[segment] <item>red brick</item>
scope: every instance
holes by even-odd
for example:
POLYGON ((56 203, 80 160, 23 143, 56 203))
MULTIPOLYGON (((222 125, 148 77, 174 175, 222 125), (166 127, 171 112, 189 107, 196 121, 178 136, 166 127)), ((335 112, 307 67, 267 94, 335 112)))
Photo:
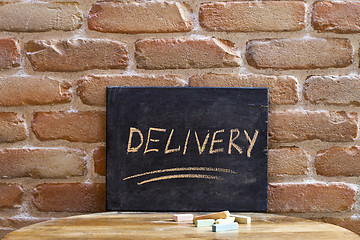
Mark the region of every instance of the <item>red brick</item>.
POLYGON ((332 224, 337 225, 341 227, 345 228, 358 234, 359 236, 360 234, 360 218, 342 217, 323 217, 325 218, 315 219, 317 220, 332 224))
POLYGON ((71 40, 39 40, 29 41, 26 45, 26 54, 34 70, 39 71, 51 71, 60 72, 81 71, 93 69, 123 69, 127 67, 128 63, 127 49, 124 43, 119 41, 114 41, 103 39, 73 39, 71 40))
POLYGON ((3 38, 1 39, 0 40, 0 69, 6 69, 20 66, 20 49, 19 45, 18 40, 10 38, 3 38))
POLYGON ((333 147, 329 149, 319 151, 315 157, 315 165, 316 171, 319 175, 328 176, 360 176, 360 146, 354 146, 352 147, 333 147))
POLYGON ((77 92, 81 99, 84 104, 91 105, 106 105, 106 87, 109 86, 162 86, 166 87, 185 86, 186 82, 177 76, 173 75, 147 76, 135 75, 130 76, 122 75, 89 75, 81 78, 78 82, 78 87, 77 92))
POLYGON ((32 77, 28 76, 20 77, 14 76, 16 77, 6 77, 0 78, 0 106, 9 106, 32 105, 43 105, 59 103, 67 103, 71 101, 71 91, 70 93, 71 84, 70 82, 54 80, 54 79, 43 76, 39 77, 32 77))
POLYGON ((290 76, 271 76, 252 74, 248 75, 228 74, 220 74, 210 73, 208 74, 196 75, 190 78, 189 85, 192 87, 269 87, 269 100, 271 104, 294 104, 298 102, 298 96, 297 91, 298 85, 297 81, 294 77, 290 76))
POLYGON ((36 149, 32 148, 31 149, 25 148, 13 148, 11 149, 4 149, 0 150, 0 177, 7 178, 25 177, 42 178, 66 178, 72 176, 81 176, 85 173, 86 163, 84 159, 85 153, 81 151, 61 148, 57 149, 51 148, 40 148, 36 149))
POLYGON ((208 31, 248 32, 259 31, 263 31, 267 32, 274 31, 298 31, 303 29, 305 24, 305 3, 300 1, 262 1, 260 2, 244 1, 242 2, 223 2, 205 3, 200 6, 199 19, 200 25, 208 31))
POLYGON ((37 2, 32 1, 30 2, 10 2, 0 3, 0 30, 4 31, 23 32, 32 32, 41 31, 39 32, 54 30, 63 30, 68 31, 76 29, 81 26, 82 18, 82 14, 78 7, 78 4, 74 2, 51 3, 37 2))
POLYGON ((303 89, 304 95, 306 99, 313 103, 321 103, 341 105, 348 104, 360 104, 360 76, 356 75, 354 76, 350 75, 348 76, 312 76, 307 79, 304 84, 303 89))
POLYGON ((356 138, 358 129, 357 126, 357 113, 346 113, 342 111, 337 112, 333 111, 313 111, 297 110, 295 111, 273 111, 269 113, 269 140, 276 142, 291 142, 318 139, 330 142, 339 142, 352 141, 356 138))
POLYGON ((83 111, 81 112, 39 112, 35 113, 32 123, 32 129, 38 139, 43 141, 46 140, 51 140, 60 139, 67 140, 71 142, 101 142, 106 140, 106 116, 104 112, 87 112, 83 111))
POLYGON ((193 22, 189 8, 184 3, 176 2, 120 2, 113 1, 109 2, 98 2, 93 5, 89 13, 88 20, 89 29, 103 32, 124 33, 158 33, 181 32, 187 32, 192 30, 193 26, 193 22))
POLYGON ((13 208, 18 207, 21 205, 23 192, 24 192, 21 186, 16 184, 12 184, 0 183, 0 209, 3 208, 13 208))
POLYGON ((309 156, 305 151, 297 147, 283 147, 281 148, 273 149, 269 149, 268 154, 268 170, 269 176, 293 175, 304 175, 308 173, 309 169, 308 170, 310 161, 309 156))
POLYGON ((28 137, 27 131, 25 123, 24 116, 13 112, 0 112, 0 142, 4 142, 11 143, 24 140, 28 137))
POLYGON ((105 210, 105 184, 91 183, 46 183, 37 186, 33 191, 34 198, 33 201, 34 204, 39 211, 68 212, 97 212, 105 210))
POLYGON ((95 173, 96 173, 102 176, 106 176, 106 147, 102 146, 100 146, 93 151, 94 167, 95 173))
POLYGON ((199 68, 213 68, 236 67, 240 66, 240 57, 234 47, 234 44, 228 41, 214 38, 208 38, 204 39, 150 39, 140 40, 135 43, 136 53, 135 51, 135 56, 137 64, 137 68, 144 69, 176 69, 199 68))
POLYGON ((255 68, 262 69, 270 68, 279 70, 296 69, 305 69, 340 68, 348 66, 353 62, 352 53, 353 55, 352 47, 348 39, 334 38, 312 38, 292 39, 273 39, 251 40, 246 43, 246 59, 249 65, 255 68))
POLYGON ((354 189, 343 183, 298 183, 294 184, 288 183, 275 183, 269 184, 268 197, 268 208, 270 212, 336 212, 349 211, 354 203, 355 191, 354 189))
POLYGON ((319 1, 314 3, 312 11, 312 25, 314 29, 320 32, 350 33, 356 33, 360 32, 360 24, 359 26, 360 18, 360 2, 337 2, 323 1, 319 1))

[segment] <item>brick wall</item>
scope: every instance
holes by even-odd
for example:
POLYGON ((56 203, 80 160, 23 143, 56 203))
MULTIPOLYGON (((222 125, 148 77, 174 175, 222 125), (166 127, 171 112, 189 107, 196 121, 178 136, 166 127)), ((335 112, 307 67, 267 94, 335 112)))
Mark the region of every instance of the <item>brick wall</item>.
POLYGON ((105 210, 105 87, 109 85, 121 86, 266 87, 270 88, 269 145, 269 211, 335 223, 360 234, 360 140, 358 134, 358 118, 360 102, 359 49, 360 35, 360 3, 356 1, 256 1, 224 2, 193 0, 176 1, 98 2, 91 0, 68 0, 20 1, 10 0, 0 4, 0 237, 14 229, 47 219, 105 210))

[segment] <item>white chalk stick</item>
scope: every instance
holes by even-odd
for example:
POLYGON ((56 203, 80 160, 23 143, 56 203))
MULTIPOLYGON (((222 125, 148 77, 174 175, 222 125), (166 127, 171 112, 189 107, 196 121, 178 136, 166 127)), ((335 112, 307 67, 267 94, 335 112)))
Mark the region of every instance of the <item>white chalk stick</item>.
POLYGON ((192 222, 193 218, 193 214, 174 214, 173 216, 173 220, 177 222, 192 222))

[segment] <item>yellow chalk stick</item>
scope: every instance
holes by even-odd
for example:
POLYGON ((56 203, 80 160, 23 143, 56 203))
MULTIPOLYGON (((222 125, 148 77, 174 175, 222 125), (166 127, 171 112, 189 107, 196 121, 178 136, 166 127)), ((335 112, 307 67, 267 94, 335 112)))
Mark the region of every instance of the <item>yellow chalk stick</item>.
POLYGON ((215 224, 231 223, 233 223, 235 221, 235 217, 229 217, 227 218, 221 219, 217 219, 215 222, 215 224))
POLYGON ((230 216, 235 217, 235 222, 242 224, 250 224, 251 222, 251 217, 246 216, 242 215, 232 215, 230 216))
POLYGON ((225 218, 230 217, 230 212, 228 211, 224 211, 222 212, 215 213, 199 216, 198 216, 193 219, 193 223, 197 222, 196 221, 196 220, 203 219, 221 219, 225 218))

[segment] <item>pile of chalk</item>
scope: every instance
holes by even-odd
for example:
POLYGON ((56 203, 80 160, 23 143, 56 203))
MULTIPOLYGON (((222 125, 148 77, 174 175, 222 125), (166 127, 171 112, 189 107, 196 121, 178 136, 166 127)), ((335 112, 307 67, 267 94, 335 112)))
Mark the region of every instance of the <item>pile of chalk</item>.
POLYGON ((229 211, 225 211, 221 212, 215 213, 199 216, 194 217, 193 214, 175 214, 172 219, 177 222, 187 222, 192 221, 196 227, 212 227, 212 231, 215 232, 238 230, 238 224, 251 224, 251 217, 239 215, 231 215, 229 211))

